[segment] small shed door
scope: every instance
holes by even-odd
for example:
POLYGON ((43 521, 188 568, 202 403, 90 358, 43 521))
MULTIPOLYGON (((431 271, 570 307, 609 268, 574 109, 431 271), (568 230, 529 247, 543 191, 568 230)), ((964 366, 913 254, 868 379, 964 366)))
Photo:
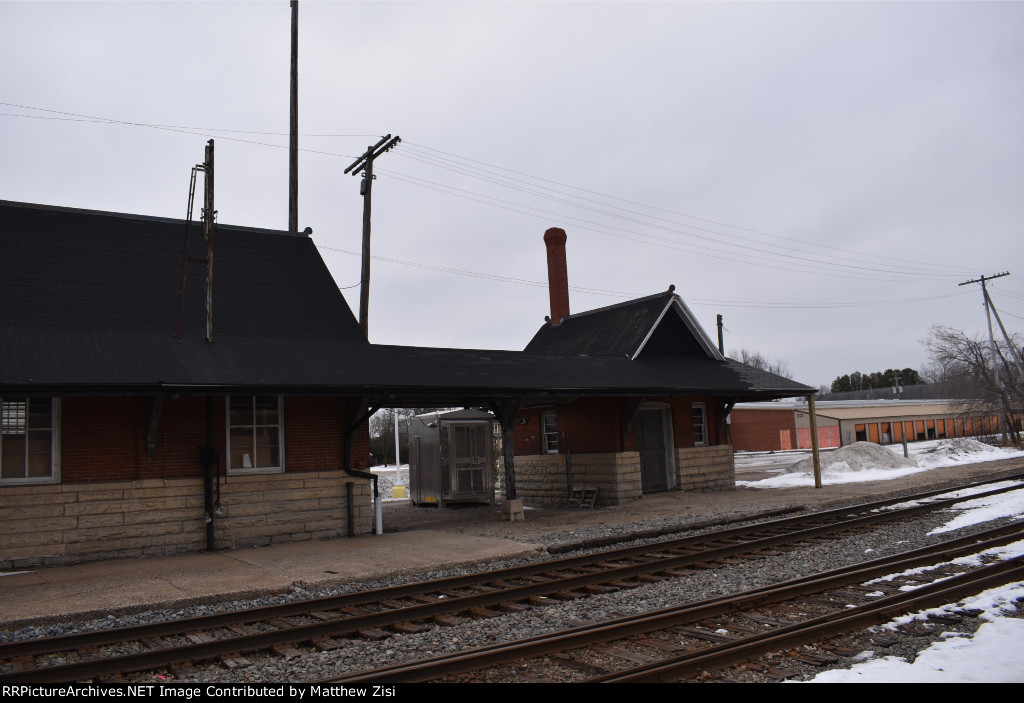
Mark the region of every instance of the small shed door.
POLYGON ((666 434, 666 411, 662 409, 642 409, 637 413, 636 422, 637 445, 640 456, 642 492, 647 493, 667 490, 672 487, 673 482, 670 474, 671 464, 669 457, 672 445, 666 434))
POLYGON ((451 448, 455 482, 453 496, 460 496, 486 493, 489 468, 486 459, 488 455, 486 443, 490 440, 490 425, 478 424, 452 424, 452 437, 451 448))

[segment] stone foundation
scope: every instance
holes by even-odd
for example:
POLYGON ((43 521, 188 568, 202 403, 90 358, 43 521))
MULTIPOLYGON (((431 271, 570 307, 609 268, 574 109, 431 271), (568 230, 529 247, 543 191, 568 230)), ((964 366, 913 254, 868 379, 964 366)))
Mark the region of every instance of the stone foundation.
POLYGON ((676 455, 676 481, 678 490, 704 492, 735 489, 734 449, 730 444, 704 447, 678 448, 674 451, 676 455))
MULTIPOLYGON (((641 496, 639 452, 619 453, 605 453, 571 454, 572 487, 592 487, 598 489, 597 505, 615 505, 641 496)), ((546 503, 564 503, 569 499, 564 454, 515 456, 517 495, 528 501, 546 503)), ((504 480, 503 467, 499 475, 504 480)))
MULTIPOLYGON (((593 487, 598 489, 598 505, 617 505, 642 496, 639 452, 571 454, 570 462, 573 488, 593 487)), ((701 492, 733 489, 735 485, 734 455, 731 444, 706 447, 677 448, 675 452, 676 468, 676 489, 701 492)), ((517 495, 529 502, 552 503, 566 503, 568 496, 567 480, 564 454, 515 456, 517 495)), ((504 471, 502 467, 499 474, 504 481, 504 471)))
MULTIPOLYGON (((0 489, 0 569, 72 564, 114 558, 168 555, 206 550, 206 535, 202 479, 158 479, 116 483, 9 486, 0 489)), ((370 481, 335 471, 223 477, 220 491, 222 516, 214 516, 216 549, 348 536, 346 485, 353 482, 356 534, 372 532, 372 487, 370 481)))

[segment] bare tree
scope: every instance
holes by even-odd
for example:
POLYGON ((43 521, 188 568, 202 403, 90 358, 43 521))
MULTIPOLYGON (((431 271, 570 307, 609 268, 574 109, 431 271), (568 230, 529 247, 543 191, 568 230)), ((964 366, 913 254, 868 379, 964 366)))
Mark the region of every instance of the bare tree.
POLYGON ((730 353, 731 358, 735 359, 760 370, 766 371, 788 379, 792 379, 792 373, 785 361, 779 360, 770 360, 760 352, 744 348, 738 351, 732 350, 730 353))
POLYGON ((978 335, 970 336, 962 331, 942 326, 933 326, 924 342, 930 356, 928 375, 950 384, 951 394, 956 400, 962 414, 996 415, 1002 418, 1001 423, 1014 443, 1020 443, 1019 420, 1024 409, 1024 381, 1014 360, 1022 341, 1019 335, 1010 336, 1013 349, 1000 342, 993 344, 978 335))
POLYGON ((444 412, 451 408, 381 408, 370 419, 371 452, 375 461, 385 464, 395 463, 395 422, 398 422, 400 453, 402 460, 407 461, 408 449, 408 433, 409 421, 414 416, 432 412, 444 412))

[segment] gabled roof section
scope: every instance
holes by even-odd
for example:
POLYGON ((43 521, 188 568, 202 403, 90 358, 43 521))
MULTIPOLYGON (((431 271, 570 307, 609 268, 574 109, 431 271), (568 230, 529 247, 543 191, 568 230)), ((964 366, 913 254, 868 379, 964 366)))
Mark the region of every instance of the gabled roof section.
MULTIPOLYGON (((217 224, 214 241, 213 290, 213 343, 206 343, 204 266, 189 264, 180 345, 174 335, 181 283, 185 221, 0 201, 0 337, 3 341, 0 388, 60 385, 68 386, 152 388, 160 384, 214 384, 259 385, 272 382, 296 383, 304 379, 322 383, 336 379, 335 368, 351 355, 348 350, 368 346, 353 315, 308 235, 217 224)), ((193 222, 191 256, 201 255, 202 227, 193 222)))
POLYGON ((720 361, 704 357, 679 357, 668 355, 645 355, 636 360, 610 355, 579 356, 518 351, 424 348, 370 344, 371 353, 363 373, 365 379, 386 379, 388 386, 378 389, 391 397, 401 399, 430 394, 437 400, 450 396, 451 402, 466 403, 472 398, 484 399, 520 395, 535 399, 572 396, 627 396, 712 395, 747 400, 804 395, 812 389, 797 382, 758 370, 730 359, 720 361))
POLYGON ((623 356, 633 360, 642 354, 700 357, 723 361, 723 357, 708 337, 680 297, 674 294, 674 286, 669 291, 570 316, 555 324, 545 323, 524 350, 533 353, 597 356, 623 356))

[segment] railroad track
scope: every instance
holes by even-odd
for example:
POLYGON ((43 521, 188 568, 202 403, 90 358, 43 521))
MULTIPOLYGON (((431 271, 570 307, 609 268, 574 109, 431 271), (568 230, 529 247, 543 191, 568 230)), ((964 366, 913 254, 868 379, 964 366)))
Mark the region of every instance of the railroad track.
POLYGON ((391 683, 428 682, 660 682, 684 680, 802 645, 886 622, 899 615, 949 603, 991 587, 1024 579, 1024 556, 985 565, 952 567, 949 560, 1024 539, 1024 520, 1003 527, 854 566, 728 596, 439 657, 337 677, 320 683, 354 684, 373 681, 391 683), (863 584, 901 571, 939 564, 933 581, 925 583, 915 574, 890 579, 885 586, 863 584))
MULTIPOLYGON (((286 658, 300 653, 299 646, 327 650, 343 647, 347 638, 385 639, 392 632, 413 632, 450 623, 455 615, 483 617, 640 585, 648 581, 684 577, 696 568, 707 568, 794 548, 798 544, 865 531, 880 523, 904 519, 947 506, 964 498, 940 498, 951 489, 893 499, 660 542, 475 574, 266 607, 116 629, 0 644, 0 681, 7 683, 114 679, 129 672, 155 670, 183 663, 218 659, 229 667, 246 665, 245 652, 270 650, 286 658), (907 507, 895 507, 900 502, 931 501, 907 507)), ((977 494, 999 493, 1020 487, 1015 484, 977 494)), ((959 488, 981 491, 988 481, 959 488)))

